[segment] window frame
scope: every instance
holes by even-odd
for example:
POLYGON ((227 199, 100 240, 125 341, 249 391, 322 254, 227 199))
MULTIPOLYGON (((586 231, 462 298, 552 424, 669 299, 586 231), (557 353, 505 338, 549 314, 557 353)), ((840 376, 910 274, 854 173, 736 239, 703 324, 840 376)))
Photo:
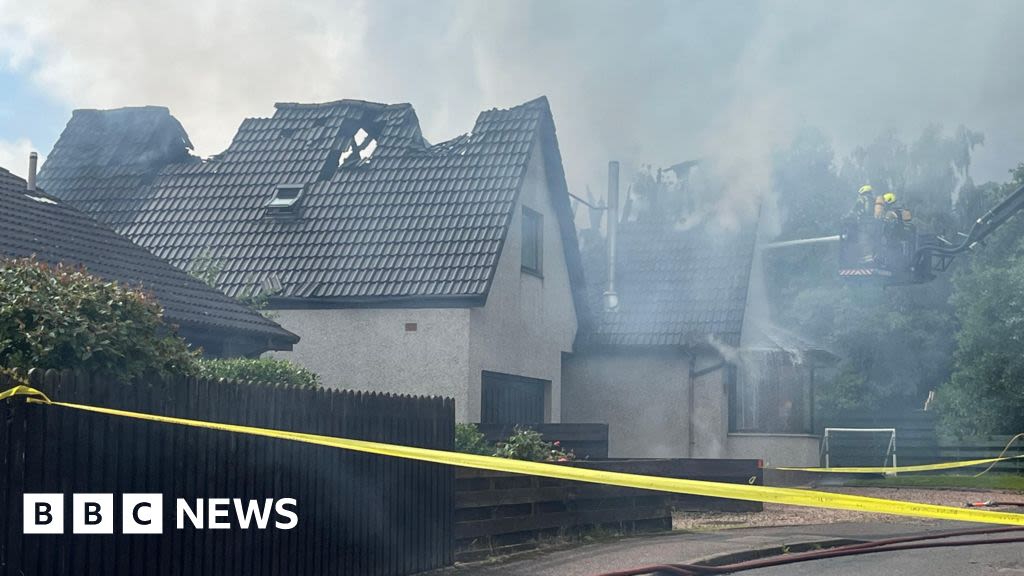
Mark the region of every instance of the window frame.
POLYGON ((520 255, 522 272, 538 277, 543 279, 543 261, 544 245, 543 214, 524 205, 522 209, 521 238, 521 246, 520 255), (533 233, 535 267, 527 265, 525 257, 527 253, 527 237, 531 235, 529 231, 533 233), (533 229, 528 229, 531 225, 533 229))
MULTIPOLYGON (((815 431, 815 413, 814 406, 815 376, 813 365, 807 367, 807 380, 801 386, 801 408, 794 402, 791 409, 801 409, 804 415, 800 420, 801 425, 791 428, 784 426, 778 426, 776 421, 758 422, 756 426, 741 426, 743 419, 739 411, 743 410, 744 400, 739 397, 744 394, 751 394, 747 399, 753 399, 755 404, 770 408, 779 408, 777 402, 785 401, 786 397, 781 388, 782 380, 771 382, 766 379, 759 380, 756 385, 749 381, 744 381, 745 376, 737 364, 729 363, 725 374, 728 412, 728 434, 787 435, 813 435, 815 431), (751 389, 744 389, 748 386, 755 386, 751 389), (770 399, 777 403, 765 402, 770 399)), ((792 386, 791 376, 784 381, 792 386)), ((760 414, 755 411, 755 421, 760 414)))

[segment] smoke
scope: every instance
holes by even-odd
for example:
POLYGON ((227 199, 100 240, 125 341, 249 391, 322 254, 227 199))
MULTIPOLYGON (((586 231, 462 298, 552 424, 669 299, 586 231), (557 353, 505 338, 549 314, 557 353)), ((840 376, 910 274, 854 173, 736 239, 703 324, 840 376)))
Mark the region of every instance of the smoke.
MULTIPOLYGON (((23 178, 27 178, 29 155, 35 149, 32 143, 26 139, 19 139, 12 141, 0 140, 0 166, 23 178)), ((45 160, 41 154, 39 160, 39 166, 45 160)))
POLYGON ((42 89, 72 107, 108 107, 145 104, 166 104, 183 123, 203 156, 222 151, 244 117, 271 114, 274 101, 323 101, 346 98, 413 103, 429 140, 438 141, 469 130, 479 110, 516 104, 543 94, 551 99, 571 189, 583 195, 586 185, 603 194, 605 161, 619 158, 626 172, 643 164, 666 166, 699 156, 725 184, 720 204, 734 215, 754 211, 771 169, 771 152, 801 125, 821 126, 833 138, 839 154, 889 128, 911 135, 933 121, 953 126, 963 123, 986 134, 986 146, 976 157, 974 168, 977 179, 1002 179, 1007 168, 1024 158, 1024 108, 1017 105, 1024 81, 1013 60, 1024 51, 1024 37, 1017 33, 1024 3, 1012 1, 806 3, 802 2, 722 2, 450 1, 305 2, 221 0, 199 3, 145 3, 122 0, 0 1, 0 64, 25 72, 42 89))

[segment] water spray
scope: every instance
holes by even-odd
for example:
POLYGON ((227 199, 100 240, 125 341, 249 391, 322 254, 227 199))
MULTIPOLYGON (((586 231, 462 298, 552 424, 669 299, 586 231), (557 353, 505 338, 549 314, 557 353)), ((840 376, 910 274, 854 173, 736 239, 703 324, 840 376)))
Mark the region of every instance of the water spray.
POLYGON ((802 239, 784 241, 768 243, 761 245, 760 250, 797 246, 824 243, 839 242, 842 238, 841 234, 832 236, 802 239))

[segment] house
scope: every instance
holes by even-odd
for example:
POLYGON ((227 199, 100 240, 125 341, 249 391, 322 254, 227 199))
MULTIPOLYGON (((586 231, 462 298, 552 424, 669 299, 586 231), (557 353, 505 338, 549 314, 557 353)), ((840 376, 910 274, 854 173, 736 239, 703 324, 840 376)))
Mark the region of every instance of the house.
POLYGON ((84 266, 89 272, 107 280, 141 288, 153 294, 163 307, 165 320, 178 328, 178 334, 195 347, 201 347, 206 355, 215 357, 254 356, 270 350, 290 350, 299 338, 252 309, 214 289, 158 258, 108 227, 39 189, 29 189, 26 181, 0 167, 0 256, 10 258, 34 257, 42 262, 84 266))
MULTIPOLYGON (((602 236, 594 229, 582 231, 583 259, 594 322, 578 336, 575 353, 563 364, 563 422, 608 422, 610 457, 755 458, 780 465, 817 465, 818 441, 813 429, 813 390, 817 370, 830 362, 828 353, 764 321, 752 308, 758 217, 723 226, 711 213, 680 226, 683 214, 700 202, 686 196, 695 192, 683 186, 673 191, 679 198, 631 195, 622 214, 617 210, 618 198, 609 200, 608 219, 618 223, 602 236)), ((609 187, 617 190, 617 174, 609 187)))
POLYGON ((183 269, 199 258, 211 258, 221 268, 215 283, 229 295, 262 297, 284 327, 302 337, 292 350, 273 355, 298 362, 331 382, 351 388, 455 397, 459 421, 510 422, 559 421, 561 414, 562 357, 571 352, 578 325, 586 319, 581 263, 553 120, 547 99, 540 98, 512 108, 481 112, 471 132, 434 145, 425 141, 412 105, 344 100, 321 104, 277 103, 273 117, 245 119, 227 150, 205 161, 192 156, 188 136, 165 107, 75 111, 38 177, 50 193, 102 220, 158 256, 183 269))

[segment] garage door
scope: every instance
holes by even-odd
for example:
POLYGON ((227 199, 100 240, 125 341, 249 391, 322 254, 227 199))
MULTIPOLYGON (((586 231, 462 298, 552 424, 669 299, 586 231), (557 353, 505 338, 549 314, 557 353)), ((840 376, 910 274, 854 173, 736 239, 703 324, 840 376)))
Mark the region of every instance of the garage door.
POLYGON ((481 423, 498 424, 527 424, 544 422, 544 407, 545 391, 550 381, 493 372, 486 371, 482 373, 482 392, 481 423))

